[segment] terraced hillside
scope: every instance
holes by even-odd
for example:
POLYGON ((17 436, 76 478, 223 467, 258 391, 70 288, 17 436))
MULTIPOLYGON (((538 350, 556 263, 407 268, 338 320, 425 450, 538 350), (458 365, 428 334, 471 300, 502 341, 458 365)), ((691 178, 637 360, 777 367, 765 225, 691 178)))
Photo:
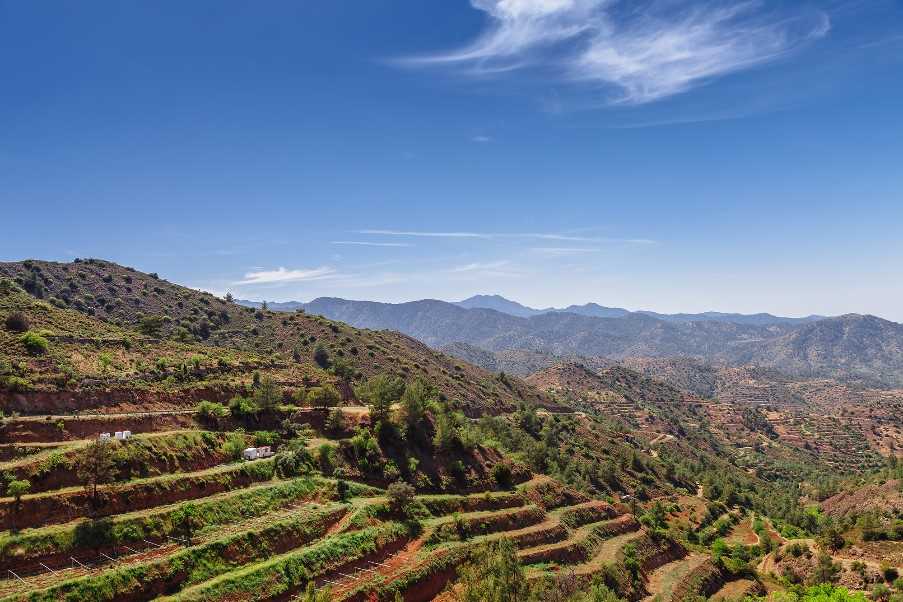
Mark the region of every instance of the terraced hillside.
MULTIPOLYGON (((121 399, 126 396, 115 391, 117 384, 131 390, 152 389, 156 400, 163 391, 175 399, 187 396, 190 403, 200 398, 189 390, 248 383, 254 370, 267 370, 284 383, 334 381, 336 371, 346 381, 354 381, 380 373, 393 373, 406 379, 422 376, 467 411, 508 411, 520 400, 548 405, 546 397, 513 376, 502 381, 488 372, 433 350, 411 338, 395 332, 360 329, 301 312, 286 314, 243 307, 212 295, 169 283, 156 276, 100 260, 79 260, 70 264, 39 261, 0 263, 0 278, 8 278, 27 291, 29 296, 5 295, 0 300, 0 318, 22 310, 52 344, 40 360, 28 355, 16 336, 3 331, 2 358, 16 369, 6 384, 24 398, 43 400, 97 395, 97 389, 112 389, 110 397, 121 399), (88 350, 83 343, 95 343, 97 350, 88 350)), ((350 386, 341 387, 350 398, 350 386)), ((140 401, 147 410, 148 398, 140 401)))
MULTIPOLYGON (((475 448, 461 457, 484 458, 469 466, 468 482, 477 484, 470 495, 418 493, 401 509, 383 489, 341 478, 346 464, 354 461, 353 444, 318 431, 308 441, 309 461, 322 468, 324 453, 331 457, 330 477, 321 468, 296 477, 283 473, 283 453, 274 458, 236 462, 222 456, 229 433, 170 427, 161 419, 155 432, 141 433, 115 444, 118 453, 116 478, 104 486, 103 502, 92 510, 86 489, 71 485, 66 469, 74 453, 96 444, 96 436, 63 440, 34 431, 30 446, 2 464, 18 478, 31 478, 36 489, 18 498, 0 498, 0 519, 8 530, 0 535, 0 568, 8 577, 0 582, 1 600, 287 600, 311 587, 329 591, 332 600, 365 600, 375 592, 382 600, 400 592, 409 600, 430 600, 454 580, 456 569, 481 544, 505 539, 514 542, 530 579, 540 579, 567 566, 584 580, 600 574, 614 575, 624 594, 638 598, 645 591, 646 575, 681 551, 670 539, 649 534, 622 505, 591 499, 546 476, 514 470, 511 489, 478 475, 500 461, 491 451, 475 448), (639 558, 641 570, 635 576, 625 566, 625 558, 639 558)), ((132 425, 130 416, 104 416, 104 428, 119 430, 132 425)), ((25 432, 34 418, 11 418, 6 423, 15 432, 25 432)), ((441 487, 439 479, 415 480, 422 491, 441 487)), ((242 446, 251 444, 254 435, 243 433, 242 446)))
MULTIPOLYGON (((2 407, 7 414, 0 429, 0 468, 4 475, 0 508, 0 569, 8 577, 0 583, 0 600, 194 600, 289 599, 309 587, 331 590, 332 599, 362 600, 372 592, 385 597, 400 591, 410 600, 429 600, 455 578, 456 570, 482 543, 511 539, 520 549, 519 556, 535 580, 562 566, 575 566, 586 579, 604 570, 621 575, 618 585, 627 596, 640 596, 642 579, 624 578, 622 546, 635 541, 654 550, 671 542, 650 539, 626 508, 588 496, 530 468, 551 468, 586 491, 609 496, 619 490, 669 491, 681 482, 608 424, 575 415, 540 414, 534 406, 471 423, 455 412, 435 389, 411 387, 420 400, 402 396, 381 419, 353 397, 331 412, 296 405, 306 394, 333 383, 355 396, 347 382, 365 378, 292 358, 222 345, 166 332, 137 332, 126 319, 121 326, 32 295, 6 280, 0 293, 4 361, 2 407), (548 456, 523 453, 514 434, 544 440, 548 456), (245 448, 275 444, 276 456, 242 461, 245 448), (393 489, 399 479, 413 484, 415 495, 399 508, 393 489), (132 432, 128 439, 99 439, 100 433, 132 432), (604 457, 612 472, 590 475, 604 457), (265 391, 271 391, 271 405, 256 405, 265 391), (499 439, 491 448, 478 443, 486 436, 499 439)), ((527 386, 503 377, 496 382, 512 391, 527 386)), ((489 414, 499 404, 490 395, 484 400, 489 414)))

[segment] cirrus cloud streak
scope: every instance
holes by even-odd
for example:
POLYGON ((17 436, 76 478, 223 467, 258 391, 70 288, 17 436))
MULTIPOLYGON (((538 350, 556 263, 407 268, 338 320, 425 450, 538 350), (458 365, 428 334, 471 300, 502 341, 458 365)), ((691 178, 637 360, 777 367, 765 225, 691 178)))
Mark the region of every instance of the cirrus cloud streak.
POLYGON ((828 14, 802 5, 773 7, 763 1, 711 0, 646 0, 638 2, 623 0, 470 0, 473 7, 487 15, 489 27, 467 46, 449 52, 406 59, 401 63, 412 65, 447 65, 461 68, 468 74, 485 76, 529 68, 544 69, 547 74, 587 86, 611 104, 643 104, 679 94, 715 78, 782 58, 815 39, 825 36, 831 30, 828 14))
POLYGON ((280 267, 274 270, 263 270, 252 271, 245 273, 244 279, 233 283, 235 285, 256 285, 320 280, 338 277, 334 268, 324 266, 324 267, 309 269, 297 269, 289 270, 284 267, 280 267))

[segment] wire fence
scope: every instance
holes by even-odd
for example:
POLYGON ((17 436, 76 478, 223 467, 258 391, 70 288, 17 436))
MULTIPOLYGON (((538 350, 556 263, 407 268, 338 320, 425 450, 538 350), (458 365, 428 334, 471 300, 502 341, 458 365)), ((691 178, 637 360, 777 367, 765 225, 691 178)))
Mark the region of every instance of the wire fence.
POLYGON ((42 576, 58 575, 62 573, 79 570, 87 572, 104 569, 119 562, 125 561, 131 558, 176 545, 188 546, 191 542, 186 538, 167 536, 157 541, 145 539, 129 543, 132 545, 121 544, 97 551, 97 555, 88 555, 70 556, 66 559, 60 559, 53 563, 37 562, 32 565, 18 566, 14 569, 8 569, 0 577, 0 581, 4 581, 8 586, 10 582, 18 582, 26 586, 30 585, 26 580, 42 576))
MULTIPOLYGON (((367 560, 366 562, 372 567, 362 567, 348 574, 338 571, 332 572, 340 577, 336 579, 321 578, 314 582, 319 588, 330 587, 333 595, 343 591, 355 584, 361 577, 368 576, 378 573, 380 568, 387 568, 392 569, 391 565, 384 563, 367 560)), ((305 592, 300 592, 289 600, 294 601, 302 600, 305 596, 305 592)))

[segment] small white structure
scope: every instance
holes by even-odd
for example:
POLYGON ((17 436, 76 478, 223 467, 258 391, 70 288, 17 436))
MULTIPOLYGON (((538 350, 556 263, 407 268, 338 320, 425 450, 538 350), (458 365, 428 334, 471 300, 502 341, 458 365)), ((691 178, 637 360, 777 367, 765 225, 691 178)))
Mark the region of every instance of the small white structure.
POLYGON ((125 431, 119 431, 115 432, 115 439, 120 440, 126 440, 130 438, 132 433, 130 433, 132 432, 127 430, 125 431))
POLYGON ((263 446, 259 447, 250 447, 244 450, 243 457, 246 460, 253 460, 261 458, 267 458, 273 456, 275 452, 272 451, 270 446, 263 446))
POLYGON ((99 440, 109 440, 111 437, 110 433, 106 432, 107 433, 101 433, 99 437, 99 440))
POLYGON ((272 451, 270 446, 263 446, 257 448, 258 456, 260 458, 265 458, 273 456, 275 452, 272 451))

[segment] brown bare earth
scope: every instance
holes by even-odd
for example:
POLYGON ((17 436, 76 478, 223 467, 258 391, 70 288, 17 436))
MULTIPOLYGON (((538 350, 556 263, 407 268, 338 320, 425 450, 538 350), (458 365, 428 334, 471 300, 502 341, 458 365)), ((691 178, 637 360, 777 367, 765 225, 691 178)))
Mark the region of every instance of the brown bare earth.
POLYGON ((836 518, 857 514, 867 511, 875 511, 881 514, 898 514, 903 512, 903 494, 900 481, 895 480, 879 485, 870 485, 849 491, 843 491, 821 503, 821 507, 825 513, 836 518))

